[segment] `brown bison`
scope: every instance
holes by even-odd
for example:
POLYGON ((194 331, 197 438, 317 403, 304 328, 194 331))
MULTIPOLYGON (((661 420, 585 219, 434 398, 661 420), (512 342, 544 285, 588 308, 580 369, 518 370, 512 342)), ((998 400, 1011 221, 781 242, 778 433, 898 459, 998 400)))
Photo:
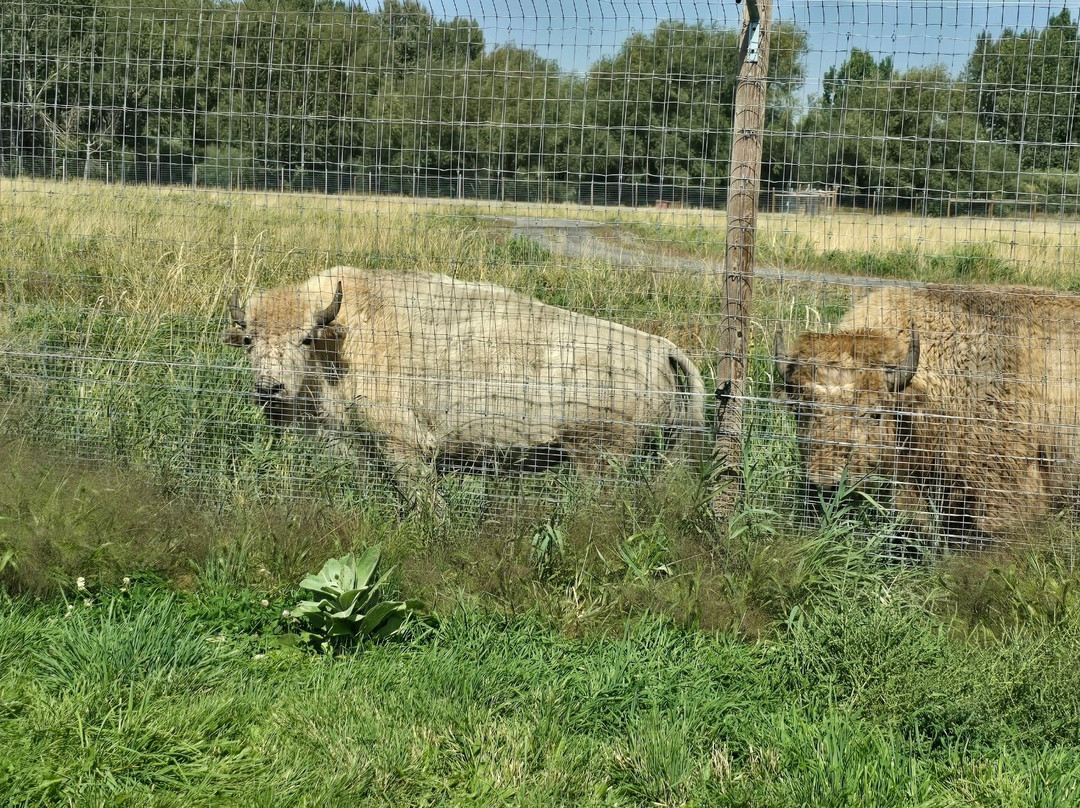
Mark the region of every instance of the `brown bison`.
POLYGON ((352 428, 376 437, 401 493, 416 494, 441 469, 538 471, 565 461, 595 472, 612 457, 626 457, 656 438, 682 439, 699 451, 704 445, 704 385, 699 371, 681 350, 666 339, 605 320, 567 311, 493 284, 460 281, 441 274, 379 272, 337 266, 297 286, 264 291, 242 306, 234 299, 230 307, 233 324, 224 337, 226 343, 247 348, 254 373, 255 397, 269 420, 277 425, 304 424, 333 432, 352 428))
POLYGON ((803 333, 786 356, 777 345, 778 395, 794 408, 798 441, 811 496, 832 495, 842 484, 856 488, 876 479, 890 481, 894 508, 910 516, 917 527, 959 543, 999 536, 1069 504, 1077 492, 1080 440, 1080 299, 1035 288, 931 286, 916 288, 883 288, 861 299, 830 333, 803 333))

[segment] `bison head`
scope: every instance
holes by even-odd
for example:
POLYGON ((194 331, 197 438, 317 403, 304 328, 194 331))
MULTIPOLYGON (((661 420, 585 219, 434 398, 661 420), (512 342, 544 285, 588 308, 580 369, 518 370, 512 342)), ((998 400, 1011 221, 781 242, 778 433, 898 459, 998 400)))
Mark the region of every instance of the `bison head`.
POLYGON ((875 476, 891 477, 911 421, 905 413, 905 396, 918 368, 920 351, 919 334, 913 324, 910 331, 892 332, 864 330, 826 334, 806 333, 799 337, 791 354, 784 356, 776 345, 777 396, 788 403, 795 413, 798 444, 810 492, 831 498, 844 480, 853 487, 875 476))
POLYGON ((340 347, 345 330, 336 323, 342 301, 342 286, 340 280, 329 304, 318 300, 319 294, 305 288, 269 291, 256 296, 245 309, 234 294, 229 306, 233 325, 224 334, 224 343, 247 349, 254 374, 254 396, 270 422, 278 426, 319 417, 324 384, 333 383, 340 370, 340 347))

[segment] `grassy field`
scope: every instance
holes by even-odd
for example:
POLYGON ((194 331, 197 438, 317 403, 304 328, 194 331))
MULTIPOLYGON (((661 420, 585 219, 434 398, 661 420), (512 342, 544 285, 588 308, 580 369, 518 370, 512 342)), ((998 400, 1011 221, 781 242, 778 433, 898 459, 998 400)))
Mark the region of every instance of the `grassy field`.
MULTIPOLYGON (((0 184, 0 480, 0 791, 10 805, 432 805, 1067 806, 1080 804, 1079 542, 1066 518, 984 553, 902 565, 890 560, 889 523, 862 510, 836 510, 812 529, 801 524, 790 421, 765 403, 749 411, 743 506, 722 525, 709 516, 701 478, 678 466, 591 483, 555 473, 530 482, 447 479, 448 515, 424 520, 404 517, 370 470, 334 457, 310 439, 272 434, 248 400, 250 373, 220 342, 229 292, 296 280, 333 263, 435 270, 512 285, 547 300, 665 334, 688 350, 710 378, 721 302, 715 278, 569 261, 526 239, 508 238, 481 216, 492 211, 461 203, 15 183, 0 184), (441 617, 438 626, 387 644, 361 643, 326 653, 283 644, 302 579, 330 558, 376 545, 384 550, 392 594, 424 600, 441 617)), ((958 255, 987 255, 969 279, 1000 265, 1014 277, 1070 288, 1076 257, 1006 256, 1001 229, 1041 223, 896 221, 893 241, 867 246, 879 273, 966 278, 958 255), (905 235, 933 225, 936 246, 907 261, 905 235)), ((777 317, 793 328, 838 316, 851 290, 789 284, 756 289, 751 392, 768 390, 768 341, 777 317)), ((613 220, 672 252, 707 255, 723 242, 722 214, 518 207, 515 212, 613 220)), ((858 216, 797 222, 765 216, 761 252, 788 266, 859 272, 858 246, 833 247, 821 234, 857 231, 858 216), (783 239, 805 239, 805 258, 782 258, 783 239)), ((882 239, 887 220, 866 220, 882 239)))
POLYGON ((22 596, 0 596, 0 788, 9 805, 427 805, 1070 806, 1080 799, 1080 673, 1075 663, 1080 617, 1071 592, 1077 581, 1075 544, 1065 535, 1034 549, 943 561, 932 567, 889 564, 839 516, 825 531, 795 536, 767 513, 745 514, 734 530, 700 539, 696 556, 689 554, 688 527, 663 510, 645 531, 611 515, 590 530, 566 527, 558 550, 541 557, 527 535, 514 542, 457 530, 436 536, 411 523, 309 505, 259 507, 219 514, 196 509, 103 466, 64 467, 42 453, 6 452, 3 470, 19 472, 17 489, 0 498, 4 535, 33 534, 35 572, 25 556, 4 571, 9 591, 23 585, 22 596), (361 644, 332 655, 286 647, 275 641, 299 595, 296 582, 332 554, 381 543, 396 592, 425 598, 442 618, 438 627, 390 644, 361 644))
MULTIPOLYGON (((1080 221, 1061 218, 1012 219, 947 218, 906 216, 873 216, 860 212, 843 211, 814 217, 761 213, 755 256, 761 265, 786 269, 940 282, 979 283, 1020 283, 1076 291, 1080 290, 1080 221)), ((682 211, 653 212, 651 220, 639 217, 627 223, 630 230, 668 254, 723 260, 726 225, 724 213, 698 214, 682 211)))

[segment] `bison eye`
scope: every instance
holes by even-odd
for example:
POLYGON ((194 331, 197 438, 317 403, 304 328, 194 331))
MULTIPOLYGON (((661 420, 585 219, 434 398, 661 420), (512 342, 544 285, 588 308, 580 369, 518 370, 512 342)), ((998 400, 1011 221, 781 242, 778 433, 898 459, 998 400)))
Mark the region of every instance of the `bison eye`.
POLYGON ((250 347, 253 342, 253 337, 249 334, 244 334, 242 338, 242 342, 244 346, 250 347))
POLYGON ((313 343, 313 338, 310 334, 302 339, 301 344, 305 346, 311 346, 313 343))

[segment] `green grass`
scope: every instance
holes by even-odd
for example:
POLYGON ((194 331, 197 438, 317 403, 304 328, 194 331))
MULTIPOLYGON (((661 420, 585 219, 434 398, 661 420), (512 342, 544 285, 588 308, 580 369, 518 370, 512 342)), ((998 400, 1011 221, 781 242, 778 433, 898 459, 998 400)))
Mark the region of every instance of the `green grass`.
MULTIPOLYGON (((852 513, 838 512, 818 532, 800 532, 763 502, 745 507, 724 532, 694 515, 684 485, 634 490, 635 507, 620 510, 585 499, 563 504, 548 526, 557 537, 541 555, 530 522, 448 522, 437 528, 375 510, 267 502, 221 512, 171 494, 130 467, 101 463, 61 464, 44 449, 6 448, 0 473, 19 482, 0 498, 0 580, 9 595, 0 595, 0 788, 11 805, 333 804, 1062 806, 1075 804, 1080 770, 1080 609, 1071 594, 1080 580, 1075 541, 1063 526, 1040 544, 916 566, 888 563, 852 513), (293 628, 283 612, 304 596, 296 583, 326 559, 379 543, 393 572, 388 596, 420 597, 435 606, 441 625, 398 644, 357 646, 336 657, 279 646, 274 637, 293 628)), ((749 475, 767 489, 768 462, 749 475)))
MULTIPOLYGON (((944 618, 927 604, 935 577, 926 571, 888 570, 850 558, 847 569, 823 568, 813 594, 753 641, 734 633, 693 630, 647 610, 613 625, 580 621, 581 636, 567 635, 555 610, 542 604, 517 613, 460 598, 446 607, 440 629, 399 644, 360 647, 334 658, 274 646, 270 639, 285 621, 277 615, 298 591, 285 585, 250 584, 237 560, 202 570, 184 592, 138 582, 128 591, 96 586, 69 611, 62 601, 8 601, 0 625, 0 784, 9 804, 462 805, 946 805, 1031 806, 1075 804, 1080 786, 1080 672, 1073 662, 1080 631, 1075 610, 1055 628, 1031 627, 976 641, 955 618, 944 618)), ((573 598, 539 581, 552 597, 573 598)))
MULTIPOLYGON (((998 284, 1011 283, 1049 286, 1065 290, 1075 289, 1074 273, 1054 264, 1050 249, 1036 242, 1022 244, 1025 250, 1037 256, 1034 263, 1012 257, 1002 246, 1001 237, 986 235, 986 241, 924 244, 913 226, 910 238, 893 245, 870 249, 847 246, 840 248, 818 248, 810 237, 797 232, 769 229, 783 226, 782 220, 764 224, 756 246, 755 259, 760 266, 776 267, 791 271, 913 280, 925 282, 998 284)), ((725 232, 715 227, 627 223, 624 230, 649 240, 658 249, 670 254, 723 262, 725 246, 725 232)), ((882 229, 887 230, 894 225, 883 222, 882 229)))

